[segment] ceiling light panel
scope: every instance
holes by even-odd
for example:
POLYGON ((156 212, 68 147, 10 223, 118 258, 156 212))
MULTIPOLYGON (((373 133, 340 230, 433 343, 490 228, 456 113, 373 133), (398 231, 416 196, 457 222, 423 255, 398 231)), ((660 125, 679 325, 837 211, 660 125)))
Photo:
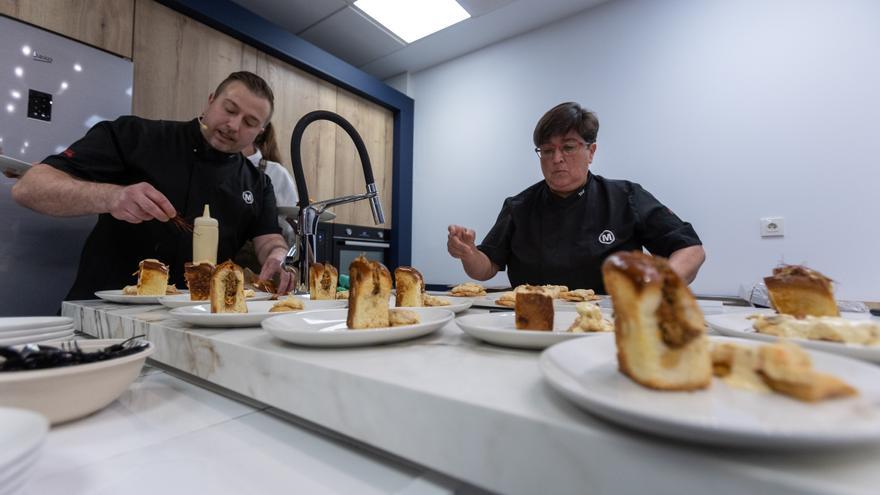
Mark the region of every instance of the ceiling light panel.
POLYGON ((357 0, 353 5, 359 10, 386 28, 407 43, 411 43, 419 39, 446 28, 470 17, 467 11, 454 0, 357 0))

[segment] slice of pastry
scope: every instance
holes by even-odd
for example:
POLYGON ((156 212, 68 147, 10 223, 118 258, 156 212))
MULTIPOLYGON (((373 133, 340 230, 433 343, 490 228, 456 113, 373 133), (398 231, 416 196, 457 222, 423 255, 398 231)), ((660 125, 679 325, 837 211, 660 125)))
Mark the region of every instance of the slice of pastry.
POLYGON ((336 291, 338 279, 338 271, 334 266, 328 263, 311 263, 309 273, 309 291, 311 300, 334 300, 336 297, 336 291))
POLYGON ((241 268, 231 261, 226 261, 216 267, 211 277, 210 290, 209 295, 212 313, 248 313, 244 292, 244 276, 241 268))
POLYGON ((857 393, 855 389, 836 377, 813 370, 810 356, 796 345, 786 342, 780 342, 772 345, 764 345, 759 348, 760 372, 766 384, 776 392, 807 402, 814 402, 830 398, 851 396, 857 393))
POLYGON ((442 306, 447 306, 451 305, 450 301, 446 298, 434 296, 429 294, 425 293, 422 300, 423 306, 431 307, 442 306))
POLYGON ((144 259, 139 264, 137 287, 136 295, 165 296, 168 284, 169 271, 167 266, 155 259, 144 259))
POLYGON ((359 256, 351 264, 349 268, 350 284, 349 306, 347 316, 347 326, 351 329, 359 329, 383 327, 389 327, 389 302, 392 283, 390 272, 384 265, 378 262, 369 260, 363 256, 359 256))
POLYGON ((269 310, 269 312, 289 312, 304 310, 304 304, 303 300, 297 297, 289 296, 276 302, 269 310))
POLYGON ((341 291, 337 291, 335 298, 338 300, 345 300, 349 299, 349 291, 347 290, 343 290, 341 291))
POLYGON ((215 266, 211 263, 207 262, 203 262, 195 264, 187 262, 184 267, 185 268, 184 275, 187 286, 190 292, 190 300, 195 301, 205 301, 209 299, 210 295, 211 279, 215 266))
POLYGON ((514 308, 516 301, 516 291, 508 291, 501 293, 498 299, 494 301, 498 305, 510 308, 514 308))
POLYGON ((548 284, 539 286, 554 299, 557 299, 561 297, 561 294, 569 291, 568 287, 564 285, 554 285, 548 284))
POLYGON ((612 322, 604 318, 600 309, 595 303, 587 302, 581 302, 576 305, 576 309, 578 316, 569 328, 568 331, 575 333, 598 332, 610 332, 614 331, 614 326, 612 322))
POLYGON ((475 283, 467 282, 454 287, 449 291, 450 295, 460 297, 473 297, 487 295, 484 287, 475 283))
POLYGON ((574 289, 576 290, 565 291, 559 294, 559 298, 568 301, 573 302, 590 301, 600 299, 595 293, 592 289, 574 289))
POLYGON ((515 325, 517 330, 529 330, 552 331, 553 327, 554 319, 553 298, 545 291, 539 290, 517 292, 515 302, 515 325))
POLYGON ((394 273, 396 293, 395 298, 395 307, 421 307, 423 304, 423 295, 425 288, 423 277, 417 269, 407 266, 403 266, 395 269, 394 273))
POLYGON ((389 320, 390 326, 397 326, 414 325, 420 323, 419 315, 415 311, 403 309, 389 309, 389 320))
POLYGON ((713 374, 703 315, 688 287, 663 258, 654 257, 639 251, 615 253, 606 259, 602 267, 605 286, 611 296, 615 315, 615 332, 619 370, 640 384, 650 388, 665 390, 695 390, 709 386, 713 374))
POLYGON ((545 292, 553 298, 552 289, 548 288, 556 286, 536 286, 525 284, 523 284, 516 287, 511 291, 503 292, 495 302, 497 305, 513 308, 515 307, 516 299, 516 294, 522 292, 545 292))
POLYGON ((841 317, 825 316, 821 317, 807 316, 801 319, 788 315, 783 314, 765 315, 757 314, 746 317, 754 321, 753 326, 757 332, 784 338, 797 338, 872 346, 880 346, 880 323, 875 322, 874 319, 852 320, 841 317))
POLYGON ((776 311, 782 314, 787 314, 800 318, 808 315, 813 316, 839 316, 839 311, 833 296, 833 289, 831 280, 819 272, 800 265, 784 265, 774 268, 772 277, 764 277, 770 301, 776 311))

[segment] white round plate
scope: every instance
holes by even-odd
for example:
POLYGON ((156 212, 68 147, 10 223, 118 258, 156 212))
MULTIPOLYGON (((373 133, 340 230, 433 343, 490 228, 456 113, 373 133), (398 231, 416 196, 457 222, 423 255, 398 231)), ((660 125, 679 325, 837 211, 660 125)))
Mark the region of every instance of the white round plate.
POLYGON ((50 327, 73 324, 73 319, 69 317, 4 317, 0 319, 0 335, 7 331, 14 331, 38 328, 50 327))
MULTIPOLYGON (((872 365, 848 358, 815 351, 808 351, 817 370, 833 374, 858 389, 859 396, 811 404, 773 393, 761 393, 729 387, 722 380, 714 379, 709 389, 691 392, 675 392, 657 391, 640 386, 618 371, 614 335, 604 335, 595 338, 571 340, 549 348, 541 354, 539 364, 544 376, 552 387, 584 409, 607 420, 635 429, 663 436, 705 444, 772 449, 839 446, 880 442, 880 369, 872 365)), ((758 346, 759 342, 723 337, 709 337, 712 342, 730 341, 742 345, 758 346)))
POLYGON ((27 329, 25 330, 4 331, 0 331, 0 340, 3 340, 17 337, 61 331, 62 330, 73 330, 75 326, 71 323, 67 323, 61 325, 27 329))
POLYGON ((112 302, 127 304, 159 304, 159 300, 160 296, 130 295, 125 295, 121 289, 115 290, 105 290, 95 292, 95 295, 101 299, 112 302))
POLYGON ((7 407, 0 407, 0 473, 15 464, 21 459, 30 455, 43 444, 48 432, 49 426, 48 420, 41 414, 27 410, 7 407))
POLYGON ((454 315, 450 310, 438 308, 406 308, 419 314, 421 323, 413 325, 354 330, 348 329, 346 324, 347 310, 344 309, 295 313, 270 318, 263 321, 262 326, 272 335, 280 339, 291 343, 308 346, 332 347, 362 346, 394 342, 424 336, 437 330, 453 319, 454 315))
MULTIPOLYGON (((753 327, 753 320, 748 320, 748 316, 754 314, 760 314, 771 315, 777 313, 771 309, 755 309, 751 311, 737 313, 710 315, 706 316, 706 321, 712 329, 725 336, 738 337, 768 342, 776 341, 778 337, 757 332, 753 327)), ((815 340, 791 338, 790 340, 796 342, 803 347, 829 352, 872 362, 880 363, 880 346, 868 346, 857 344, 850 344, 815 340)), ((873 318, 869 313, 844 313, 840 315, 847 319, 860 320, 873 318)))
MULTIPOLYGON (((179 319, 192 325, 207 327, 258 327, 264 319, 284 313, 270 313, 269 309, 279 301, 247 301, 248 313, 211 313, 210 304, 202 304, 194 306, 184 306, 170 310, 170 314, 179 319)), ((315 310, 337 308, 341 308, 345 306, 346 301, 338 301, 334 300, 318 301, 304 300, 304 310, 315 310)))
MULTIPOLYGON (((163 305, 170 308, 175 308, 188 306, 201 305, 208 303, 207 301, 191 301, 189 292, 183 294, 167 295, 158 298, 158 302, 163 305)), ((269 300, 272 296, 272 294, 267 292, 256 292, 254 296, 247 298, 247 301, 260 301, 269 300)))
POLYGON ((74 335, 74 330, 72 326, 63 330, 40 333, 10 338, 0 338, 0 346, 8 346, 21 344, 42 342, 50 340, 65 339, 74 335))
MULTIPOLYGON (((457 317, 455 322, 463 332, 475 338, 493 344, 504 346, 531 349, 542 349, 563 341, 575 338, 595 336, 613 332, 598 332, 576 333, 566 331, 577 317, 577 312, 567 311, 556 311, 554 315, 554 331, 517 330, 515 326, 515 316, 514 312, 473 314, 457 317)), ((610 310, 602 309, 603 316, 612 321, 610 310)))

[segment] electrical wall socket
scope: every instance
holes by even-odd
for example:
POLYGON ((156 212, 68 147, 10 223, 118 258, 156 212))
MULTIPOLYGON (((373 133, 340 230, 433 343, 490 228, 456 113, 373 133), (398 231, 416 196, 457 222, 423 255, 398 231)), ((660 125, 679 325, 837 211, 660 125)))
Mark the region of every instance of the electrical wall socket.
POLYGON ((761 237, 780 237, 784 236, 784 217, 765 217, 760 219, 761 229, 760 228, 761 237))

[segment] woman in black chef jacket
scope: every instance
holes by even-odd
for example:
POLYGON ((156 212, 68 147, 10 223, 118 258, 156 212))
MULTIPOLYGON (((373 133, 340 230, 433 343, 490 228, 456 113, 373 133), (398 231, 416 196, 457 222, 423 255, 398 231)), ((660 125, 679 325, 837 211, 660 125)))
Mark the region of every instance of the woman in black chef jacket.
POLYGON ((692 282, 705 259, 705 253, 699 238, 690 224, 683 221, 638 184, 624 180, 612 180, 590 173, 589 168, 597 149, 598 120, 594 114, 571 101, 551 108, 539 121, 532 135, 544 179, 505 201, 495 223, 480 245, 475 245, 475 231, 455 224, 448 227, 447 249, 450 255, 461 260, 466 274, 476 280, 487 280, 506 268, 512 286, 523 284, 548 284, 565 285, 572 289, 592 289, 599 293, 605 293, 600 267, 606 257, 617 251, 646 249, 653 254, 668 257, 671 267, 688 283, 692 282))

